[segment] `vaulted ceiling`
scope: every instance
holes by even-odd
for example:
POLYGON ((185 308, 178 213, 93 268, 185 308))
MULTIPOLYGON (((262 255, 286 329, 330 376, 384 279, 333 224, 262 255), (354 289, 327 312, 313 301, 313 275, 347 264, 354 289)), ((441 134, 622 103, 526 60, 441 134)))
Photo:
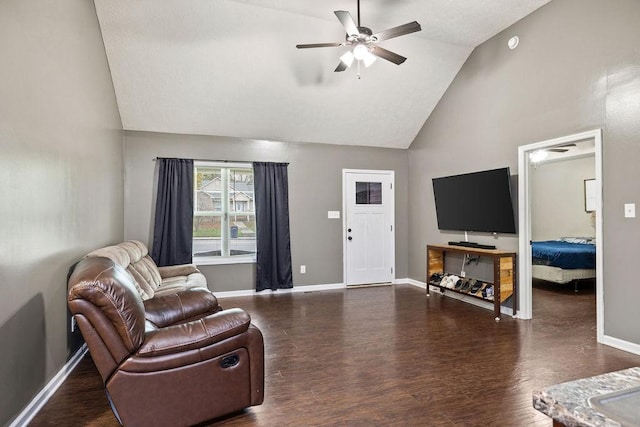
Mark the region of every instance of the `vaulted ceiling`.
POLYGON ((399 66, 381 59, 368 68, 361 67, 359 80, 355 66, 341 73, 333 72, 347 47, 297 50, 295 44, 344 41, 345 31, 332 11, 347 10, 357 19, 356 0, 331 0, 311 2, 296 0, 95 0, 96 7, 124 129, 172 133, 228 136, 271 140, 403 148, 409 146, 474 48, 551 0, 361 0, 361 23, 375 32, 416 20, 421 24, 423 31, 380 42, 380 46, 407 57, 407 61, 399 66))

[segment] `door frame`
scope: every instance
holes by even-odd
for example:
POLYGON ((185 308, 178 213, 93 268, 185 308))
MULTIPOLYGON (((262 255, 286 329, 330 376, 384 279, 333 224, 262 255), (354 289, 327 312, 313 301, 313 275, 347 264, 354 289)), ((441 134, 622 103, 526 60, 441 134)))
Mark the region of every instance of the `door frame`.
POLYGON ((595 145, 596 214, 595 223, 596 249, 596 323, 597 341, 602 344, 604 335, 603 260, 603 223, 602 200, 603 183, 602 146, 602 129, 594 129, 594 130, 578 133, 518 147, 518 168, 519 174, 518 181, 519 251, 519 309, 516 316, 522 319, 532 319, 532 285, 531 262, 531 217, 530 182, 529 177, 530 169, 529 154, 537 150, 554 147, 569 143, 573 143, 593 138, 595 145))
POLYGON ((395 237, 396 233, 395 218, 395 171, 391 170, 347 169, 342 169, 342 205, 343 219, 342 223, 343 259, 343 284, 348 287, 347 267, 348 263, 347 256, 347 197, 346 180, 347 174, 353 173, 360 174, 372 174, 385 175, 390 177, 392 186, 392 190, 390 193, 392 208, 390 211, 390 220, 392 227, 392 233, 390 245, 390 263, 392 268, 391 283, 395 282, 396 275, 395 256, 395 237))

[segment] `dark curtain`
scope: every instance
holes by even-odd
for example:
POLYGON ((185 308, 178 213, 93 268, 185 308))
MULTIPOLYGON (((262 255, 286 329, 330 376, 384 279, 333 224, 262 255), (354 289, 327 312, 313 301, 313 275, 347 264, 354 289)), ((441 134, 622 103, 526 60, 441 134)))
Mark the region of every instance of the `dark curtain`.
POLYGON ((193 183, 194 165, 193 160, 185 159, 164 159, 158 158, 158 188, 155 213, 153 244, 151 256, 156 263, 161 266, 184 264, 192 262, 193 198, 193 183))
POLYGON ((288 200, 288 176, 286 163, 274 163, 258 162, 253 164, 254 170, 254 181, 257 239, 257 266, 256 291, 292 288, 292 269, 290 245, 289 213, 288 200))

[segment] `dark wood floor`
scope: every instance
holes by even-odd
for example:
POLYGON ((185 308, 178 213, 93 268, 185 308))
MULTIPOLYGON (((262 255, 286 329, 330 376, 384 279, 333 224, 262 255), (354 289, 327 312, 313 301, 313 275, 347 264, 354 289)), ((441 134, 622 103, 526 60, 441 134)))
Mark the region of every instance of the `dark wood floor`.
MULTIPOLYGON (((447 426, 551 426, 551 420, 532 409, 532 391, 548 385, 640 365, 640 357, 596 343, 594 287, 587 282, 576 295, 571 285, 566 287, 537 283, 534 289, 534 319, 530 321, 515 320, 505 315, 499 324, 493 320, 492 312, 436 294, 427 299, 423 290, 409 285, 232 298, 221 300, 224 307, 241 307, 249 311, 265 337, 266 366, 265 403, 210 424, 218 426, 388 426, 392 425, 447 426)), ((32 422, 31 426, 117 426, 102 389, 101 380, 90 358, 86 356, 74 372, 32 422)))

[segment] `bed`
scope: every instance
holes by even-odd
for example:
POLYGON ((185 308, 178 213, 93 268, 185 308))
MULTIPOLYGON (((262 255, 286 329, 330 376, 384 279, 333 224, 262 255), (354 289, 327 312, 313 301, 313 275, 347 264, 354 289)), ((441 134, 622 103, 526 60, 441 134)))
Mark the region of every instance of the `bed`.
POLYGON ((596 256, 595 243, 592 238, 563 238, 558 240, 538 241, 532 242, 532 277, 560 284, 574 283, 577 292, 577 280, 596 278, 596 256))

